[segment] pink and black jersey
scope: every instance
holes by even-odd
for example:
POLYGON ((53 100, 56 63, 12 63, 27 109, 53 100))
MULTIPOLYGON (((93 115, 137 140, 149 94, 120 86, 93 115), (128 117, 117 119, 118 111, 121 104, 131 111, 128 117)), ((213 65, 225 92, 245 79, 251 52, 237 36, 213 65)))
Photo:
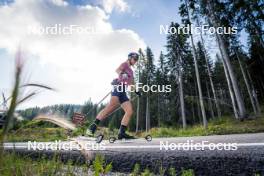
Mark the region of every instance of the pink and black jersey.
POLYGON ((122 72, 127 74, 128 76, 128 78, 127 79, 123 79, 121 75, 120 75, 118 79, 119 81, 120 82, 127 85, 131 85, 133 81, 133 71, 127 62, 125 62, 121 64, 120 67, 122 72))

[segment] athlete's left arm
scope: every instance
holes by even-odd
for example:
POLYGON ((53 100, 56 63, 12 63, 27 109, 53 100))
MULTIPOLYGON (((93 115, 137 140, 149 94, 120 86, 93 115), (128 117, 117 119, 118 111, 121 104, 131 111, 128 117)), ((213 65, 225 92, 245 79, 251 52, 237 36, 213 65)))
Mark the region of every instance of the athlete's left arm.
POLYGON ((136 85, 137 86, 135 83, 134 78, 131 83, 130 88, 131 91, 136 93, 139 97, 141 96, 141 92, 138 90, 137 89, 136 85))
POLYGON ((134 79, 134 77, 131 82, 130 87, 131 91, 136 91, 136 85, 134 79))

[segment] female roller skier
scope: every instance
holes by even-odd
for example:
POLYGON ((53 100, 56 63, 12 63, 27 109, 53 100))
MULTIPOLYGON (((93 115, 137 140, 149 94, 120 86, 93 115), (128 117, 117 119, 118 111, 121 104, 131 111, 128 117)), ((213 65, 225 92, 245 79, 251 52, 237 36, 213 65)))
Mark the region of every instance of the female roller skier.
MULTIPOLYGON (((118 78, 113 80, 112 84, 113 88, 111 93, 111 97, 110 101, 105 108, 101 110, 94 121, 90 126, 87 131, 86 134, 90 136, 93 136, 100 122, 103 120, 121 104, 122 109, 126 112, 125 113, 122 119, 118 135, 118 139, 134 139, 135 137, 129 135, 125 132, 129 123, 131 117, 133 112, 132 104, 128 97, 127 96, 126 91, 127 87, 132 85, 134 84, 133 71, 131 68, 131 66, 135 65, 139 58, 139 57, 138 53, 132 52, 128 54, 128 59, 123 63, 116 69, 116 73, 118 74, 118 78)), ((134 92, 139 96, 141 95, 140 92, 136 91, 134 92)))

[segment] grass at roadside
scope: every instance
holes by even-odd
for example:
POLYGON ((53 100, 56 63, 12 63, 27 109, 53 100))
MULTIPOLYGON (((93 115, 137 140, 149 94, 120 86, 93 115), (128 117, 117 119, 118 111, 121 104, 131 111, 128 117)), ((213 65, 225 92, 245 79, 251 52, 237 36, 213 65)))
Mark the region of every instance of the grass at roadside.
POLYGON ((204 129, 202 125, 197 125, 189 127, 185 130, 177 128, 152 128, 149 133, 154 137, 171 137, 192 136, 202 136, 215 135, 234 134, 249 133, 253 133, 264 132, 264 118, 263 116, 258 118, 249 120, 239 121, 235 119, 228 117, 223 117, 220 119, 211 120, 208 124, 208 128, 204 129))
POLYGON ((17 142, 38 141, 44 142, 49 141, 62 140, 66 140, 67 138, 67 132, 65 129, 61 128, 23 128, 25 129, 21 129, 18 131, 9 131, 9 132, 6 139, 10 142, 17 142))
MULTIPOLYGON (((23 156, 19 156, 11 153, 5 153, 2 159, 0 159, 1 167, 0 171, 0 175, 4 176, 15 175, 27 175, 31 176, 36 175, 56 175, 54 174, 61 175, 58 173, 63 173, 66 175, 74 175, 71 173, 74 173, 76 169, 75 168, 77 167, 75 167, 69 162, 65 164, 59 161, 56 161, 56 158, 49 160, 41 158, 41 159, 34 161, 28 157, 23 156)), ((86 168, 83 166, 78 166, 79 168, 84 169, 86 168)))
POLYGON ((96 164, 89 166, 85 164, 79 165, 74 165, 72 161, 69 161, 66 163, 61 162, 57 155, 53 157, 53 158, 49 160, 43 157, 35 158, 33 161, 30 157, 26 156, 17 155, 12 153, 4 153, 4 157, 0 159, 1 168, 0 166, 0 176, 21 175, 33 176, 52 175, 77 175, 92 175, 101 174, 109 172, 112 169, 110 168, 106 171, 104 165, 105 167, 104 161, 102 160, 101 159, 99 163, 97 158, 97 162, 96 167, 94 165, 96 164), (98 168, 103 170, 96 171, 98 170, 98 168))
MULTIPOLYGON (((172 127, 168 128, 163 127, 159 128, 153 128, 148 132, 154 137, 173 137, 196 136, 221 135, 228 134, 256 133, 264 131, 264 115, 255 119, 240 121, 230 117, 223 117, 219 119, 216 119, 209 121, 207 129, 204 129, 202 125, 198 125, 190 126, 184 130, 181 128, 172 127)), ((43 141, 41 142, 60 140, 67 140, 68 134, 67 130, 59 127, 54 127, 38 126, 35 124, 30 124, 33 122, 29 122, 25 127, 17 130, 12 130, 8 133, 7 137, 7 141, 13 142, 32 141, 43 141)), ((114 135, 116 136, 118 132, 118 129, 114 129, 114 132, 108 130, 110 129, 104 127, 100 127, 97 133, 102 133, 105 135, 105 139, 108 139, 108 137, 114 135)), ((86 127, 82 127, 70 133, 70 137, 83 135, 85 133, 86 127)), ((143 132, 136 135, 142 137, 147 133, 143 132)), ((137 134, 131 132, 132 136, 137 134)), ((2 131, 0 130, 0 136, 2 131)))
MULTIPOLYGON (((14 154, 7 154, 5 153, 3 158, 0 158, 0 175, 74 175, 91 175, 96 175, 95 172, 100 173, 109 172, 111 166, 105 167, 107 166, 102 159, 98 158, 98 162, 91 167, 84 165, 73 165, 72 162, 64 163, 61 162, 56 159, 48 160, 44 158, 40 158, 34 161, 28 157, 22 156, 18 156, 14 154)), ((200 136, 208 135, 231 134, 264 132, 264 116, 252 120, 238 121, 230 117, 222 117, 221 119, 211 120, 208 124, 208 129, 205 130, 201 125, 190 126, 185 130, 177 128, 152 128, 149 133, 154 137, 200 136)), ((22 128, 17 131, 13 130, 9 131, 7 139, 10 141, 42 141, 67 140, 67 131, 58 127, 54 128, 30 126, 31 127, 22 128)), ((143 168, 139 172, 139 168, 136 168, 131 174, 144 176, 153 175, 147 168, 143 168)), ((185 176, 190 175, 195 175, 193 170, 183 170, 178 172, 185 176)), ((102 128, 101 131, 109 134, 108 128, 102 128)), ((170 168, 169 173, 175 173, 174 168, 170 168)), ((83 131, 81 130, 74 135, 78 135, 83 131)), ((116 129, 114 133, 118 133, 116 129)), ((142 137, 145 133, 141 133, 142 137)), ((163 173, 163 170, 159 171, 163 173)), ((123 175, 120 172, 119 175, 123 175)))
MULTIPOLYGON (((128 176, 126 175, 135 176, 151 176, 164 175, 165 170, 161 168, 158 173, 155 174, 148 169, 143 167, 138 164, 135 164, 132 173, 125 173, 111 172, 112 168, 111 163, 106 163, 103 156, 97 155, 95 159, 91 165, 84 164, 80 165, 73 164, 73 162, 69 161, 66 163, 61 162, 57 156, 54 157, 50 160, 41 157, 33 160, 30 157, 17 155, 12 153, 4 153, 3 158, 0 159, 0 176, 21 175, 33 176, 52 175, 61 175, 82 176, 91 175, 98 176, 102 175, 113 176, 128 176)), ((168 171, 168 176, 173 176, 177 173, 182 176, 193 176, 195 172, 191 169, 186 170, 182 169, 181 171, 177 171, 172 166, 168 171)))

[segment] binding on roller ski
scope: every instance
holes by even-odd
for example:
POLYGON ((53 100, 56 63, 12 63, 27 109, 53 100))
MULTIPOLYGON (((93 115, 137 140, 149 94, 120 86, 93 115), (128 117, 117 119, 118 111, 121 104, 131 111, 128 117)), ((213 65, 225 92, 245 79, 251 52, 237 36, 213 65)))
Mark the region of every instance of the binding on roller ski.
MULTIPOLYGON (((93 137, 98 144, 104 139, 104 135, 102 133, 96 134, 97 128, 101 121, 108 117, 115 112, 121 108, 125 111, 125 113, 122 119, 120 127, 118 132, 117 137, 112 136, 108 139, 111 144, 117 140, 131 140, 136 139, 135 137, 130 135, 126 133, 127 127, 132 116, 133 110, 131 100, 127 96, 126 90, 128 86, 134 85, 133 71, 130 67, 135 65, 139 58, 139 54, 135 53, 136 52, 132 52, 128 54, 128 59, 124 62, 116 69, 116 73, 118 74, 118 78, 114 79, 111 83, 113 87, 112 91, 107 94, 97 105, 104 101, 106 97, 111 94, 110 102, 106 106, 105 108, 98 113, 94 121, 89 127, 86 132, 85 136, 89 137, 93 137)), ((152 141, 152 136, 148 135, 144 138, 148 141, 152 141)), ((132 90, 137 94, 136 98, 141 96, 141 93, 137 90, 132 90)))
MULTIPOLYGON (((113 143, 118 140, 123 141, 132 141, 130 140, 141 139, 139 138, 131 138, 133 139, 122 138, 119 136, 120 132, 117 136, 116 138, 116 135, 112 134, 109 138, 109 142, 112 143, 113 143)), ((148 134, 148 135, 145 136, 144 139, 149 142, 152 141, 152 136, 148 134)))

